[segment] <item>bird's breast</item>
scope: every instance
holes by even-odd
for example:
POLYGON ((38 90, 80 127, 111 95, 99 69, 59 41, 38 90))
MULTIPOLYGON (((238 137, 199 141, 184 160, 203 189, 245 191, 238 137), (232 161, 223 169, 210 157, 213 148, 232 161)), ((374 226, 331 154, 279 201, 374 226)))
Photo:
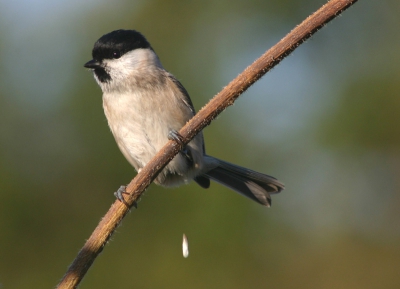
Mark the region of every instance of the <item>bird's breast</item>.
POLYGON ((120 94, 103 94, 103 105, 105 114, 110 128, 119 147, 124 155, 133 166, 137 169, 144 166, 168 140, 168 134, 170 130, 179 130, 186 122, 189 118, 182 113, 171 98, 167 97, 163 97, 155 93, 151 94, 147 93, 128 93, 120 94))

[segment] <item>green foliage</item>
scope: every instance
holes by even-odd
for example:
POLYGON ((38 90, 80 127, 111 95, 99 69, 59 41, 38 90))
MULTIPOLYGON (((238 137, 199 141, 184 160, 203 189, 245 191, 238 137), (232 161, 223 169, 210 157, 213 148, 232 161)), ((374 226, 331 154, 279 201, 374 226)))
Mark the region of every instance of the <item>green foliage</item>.
POLYGON ((379 74, 374 77, 365 77, 361 79, 356 79, 345 88, 344 92, 338 102, 337 108, 334 108, 332 115, 325 120, 322 134, 327 144, 336 147, 351 147, 358 150, 393 150, 398 151, 400 147, 400 128, 395 124, 400 123, 400 99, 399 97, 400 85, 396 76, 383 78, 379 74))

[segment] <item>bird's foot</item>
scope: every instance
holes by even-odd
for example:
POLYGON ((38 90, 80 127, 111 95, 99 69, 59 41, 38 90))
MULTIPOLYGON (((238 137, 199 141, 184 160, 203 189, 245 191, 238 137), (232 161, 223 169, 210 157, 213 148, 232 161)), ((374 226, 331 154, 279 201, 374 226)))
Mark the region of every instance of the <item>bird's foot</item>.
MULTIPOLYGON (((123 194, 129 194, 124 190, 126 190, 126 186, 120 186, 120 187, 115 193, 114 191, 114 195, 120 202, 124 203, 129 209, 129 204, 126 202, 123 196, 123 194)), ((137 205, 136 200, 133 204, 134 207, 137 208, 137 205)))
POLYGON ((183 139, 182 135, 180 135, 178 131, 174 130, 170 130, 168 134, 168 138, 169 140, 173 140, 177 142, 178 144, 183 145, 183 139))

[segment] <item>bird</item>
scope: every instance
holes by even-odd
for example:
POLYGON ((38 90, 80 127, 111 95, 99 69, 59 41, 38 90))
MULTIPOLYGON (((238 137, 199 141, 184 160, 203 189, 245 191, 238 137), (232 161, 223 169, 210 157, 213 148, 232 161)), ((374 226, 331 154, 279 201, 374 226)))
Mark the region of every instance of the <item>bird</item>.
MULTIPOLYGON (((180 136, 178 132, 196 113, 188 93, 182 84, 162 66, 159 58, 146 38, 139 31, 119 29, 106 34, 101 37, 95 42, 92 52, 92 59, 83 65, 92 71, 95 79, 102 91, 103 108, 110 129, 120 150, 130 164, 139 172, 171 138, 179 142, 180 136)), ((164 187, 174 187, 186 184, 193 180, 203 188, 209 188, 211 180, 223 185, 267 207, 271 206, 271 194, 279 193, 284 189, 284 185, 274 177, 215 158, 206 154, 203 135, 201 131, 174 157, 158 175, 153 182, 164 187)), ((124 202, 122 195, 125 189, 122 185, 116 194, 117 198, 124 202)))

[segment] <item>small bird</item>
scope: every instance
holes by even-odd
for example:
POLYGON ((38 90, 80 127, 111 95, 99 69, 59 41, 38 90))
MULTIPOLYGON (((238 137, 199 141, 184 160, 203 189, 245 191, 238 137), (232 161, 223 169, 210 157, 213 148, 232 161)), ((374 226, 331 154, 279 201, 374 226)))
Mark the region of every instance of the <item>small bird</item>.
MULTIPOLYGON (((92 70, 95 78, 103 93, 103 107, 109 126, 119 148, 130 164, 139 172, 171 138, 178 141, 180 136, 178 132, 195 114, 194 107, 187 91, 175 77, 164 69, 156 53, 143 35, 135 30, 117 30, 102 36, 94 45, 92 52, 92 59, 83 66, 92 70)), ((261 204, 269 207, 271 203, 270 194, 278 193, 284 189, 284 185, 273 177, 217 159, 206 154, 202 132, 189 142, 159 174, 154 182, 159 185, 167 187, 179 186, 193 180, 203 188, 209 188, 211 179, 261 204)), ((124 187, 116 193, 117 198, 124 202, 122 195, 124 187)))

